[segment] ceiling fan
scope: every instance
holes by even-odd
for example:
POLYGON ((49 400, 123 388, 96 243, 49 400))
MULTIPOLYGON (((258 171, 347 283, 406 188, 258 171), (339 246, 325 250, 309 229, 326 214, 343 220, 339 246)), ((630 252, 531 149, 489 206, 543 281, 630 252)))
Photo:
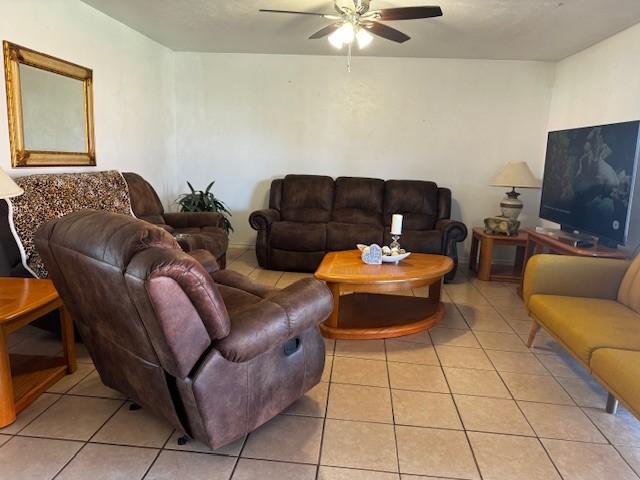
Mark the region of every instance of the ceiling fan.
POLYGON ((372 34, 399 43, 403 43, 409 40, 409 36, 391 27, 379 22, 429 18, 438 17, 444 14, 439 6, 424 6, 402 7, 379 9, 371 9, 371 0, 353 0, 353 7, 339 5, 338 0, 334 0, 334 7, 337 14, 332 13, 328 14, 322 13, 264 9, 260 9, 261 12, 319 16, 334 22, 308 37, 312 39, 317 39, 329 36, 329 41, 335 48, 341 48, 346 44, 350 49, 355 39, 360 49, 369 45, 373 39, 372 34))

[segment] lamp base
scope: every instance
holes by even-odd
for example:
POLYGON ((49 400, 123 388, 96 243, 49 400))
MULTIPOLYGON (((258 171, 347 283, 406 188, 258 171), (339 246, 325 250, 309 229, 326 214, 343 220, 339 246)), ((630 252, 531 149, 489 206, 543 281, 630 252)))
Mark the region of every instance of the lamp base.
POLYGON ((500 202, 501 212, 502 210, 502 216, 513 220, 517 221, 518 218, 523 207, 523 202, 519 199, 520 193, 516 191, 514 187, 511 191, 506 193, 507 196, 500 202))

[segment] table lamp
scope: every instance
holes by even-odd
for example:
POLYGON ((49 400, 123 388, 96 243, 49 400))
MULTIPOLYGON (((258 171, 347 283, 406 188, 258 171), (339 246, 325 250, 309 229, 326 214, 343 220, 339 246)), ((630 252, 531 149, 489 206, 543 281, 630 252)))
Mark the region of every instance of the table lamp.
POLYGON ((502 187, 510 187, 513 189, 506 193, 506 197, 500 202, 502 216, 515 221, 517 220, 523 207, 523 202, 518 198, 520 194, 515 188, 541 188, 541 183, 532 173, 526 162, 510 162, 504 168, 498 176, 493 181, 491 186, 502 187))
POLYGON ((11 198, 16 197, 24 193, 23 189, 18 186, 4 171, 1 167, 0 169, 0 199, 7 199, 11 198))

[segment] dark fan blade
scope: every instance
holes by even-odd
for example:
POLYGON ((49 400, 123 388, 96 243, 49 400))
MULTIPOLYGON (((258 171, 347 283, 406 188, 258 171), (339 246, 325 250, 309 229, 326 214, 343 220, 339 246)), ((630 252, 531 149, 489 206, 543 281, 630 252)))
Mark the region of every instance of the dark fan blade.
POLYGON ((438 17, 443 15, 441 8, 437 6, 418 6, 416 7, 406 7, 382 9, 378 11, 380 15, 379 20, 384 21, 407 20, 427 18, 438 17))
POLYGON ((319 39, 331 34, 339 28, 341 24, 339 23, 335 23, 327 26, 310 36, 309 39, 319 39))
POLYGON ((330 14, 326 14, 314 12, 304 12, 294 11, 278 10, 264 9, 260 9, 259 12, 272 13, 296 14, 305 15, 319 16, 326 17, 333 17, 336 15, 330 14))
POLYGON ((409 36, 393 28, 378 22, 371 22, 370 24, 366 24, 365 27, 372 33, 383 38, 399 43, 403 43, 411 39, 409 36))

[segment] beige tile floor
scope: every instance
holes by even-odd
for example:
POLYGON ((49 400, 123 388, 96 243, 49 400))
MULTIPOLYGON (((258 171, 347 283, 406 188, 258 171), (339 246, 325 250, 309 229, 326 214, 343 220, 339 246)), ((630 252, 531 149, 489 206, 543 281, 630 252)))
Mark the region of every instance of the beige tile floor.
MULTIPOLYGON (((327 341, 326 367, 321 383, 286 411, 246 437, 213 453, 196 441, 177 446, 178 433, 143 410, 130 411, 125 397, 102 385, 85 350, 79 345, 79 372, 62 380, 17 417, 17 422, 0 431, 0 479, 155 479, 250 480, 254 479, 355 480, 481 479, 490 480, 616 480, 637 479, 640 472, 640 423, 622 408, 616 417, 604 413, 606 392, 544 332, 535 348, 528 350, 523 342, 528 330, 528 318, 513 285, 486 283, 467 278, 462 268, 456 282, 445 286, 446 316, 439 326, 426 333, 385 341, 327 341)), ((282 288, 307 275, 260 270, 250 249, 231 248, 229 268, 247 274, 259 281, 282 288)), ((10 339, 13 351, 52 353, 60 344, 44 332, 29 327, 10 339)), ((426 295, 423 288, 405 294, 426 295)))

